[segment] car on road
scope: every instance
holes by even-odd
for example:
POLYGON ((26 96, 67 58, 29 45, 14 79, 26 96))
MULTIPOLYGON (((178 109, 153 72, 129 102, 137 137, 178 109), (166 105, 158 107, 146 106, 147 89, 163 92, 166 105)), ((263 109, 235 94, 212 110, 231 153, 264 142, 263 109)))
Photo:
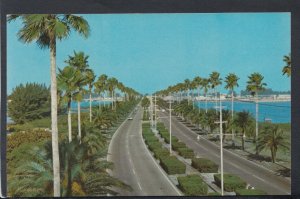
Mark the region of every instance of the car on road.
POLYGON ((162 109, 162 112, 165 112, 165 109, 162 109))
POLYGON ((128 120, 132 120, 134 119, 130 116, 129 118, 128 116, 128 120))

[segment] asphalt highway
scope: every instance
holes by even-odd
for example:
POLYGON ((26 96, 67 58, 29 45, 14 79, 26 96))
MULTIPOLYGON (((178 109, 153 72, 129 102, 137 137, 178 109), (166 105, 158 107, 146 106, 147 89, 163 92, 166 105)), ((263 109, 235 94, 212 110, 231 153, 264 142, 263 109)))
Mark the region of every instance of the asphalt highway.
MULTIPOLYGON (((291 182, 283 177, 277 176, 269 170, 265 168, 260 165, 239 156, 225 149, 223 151, 224 162, 224 172, 240 175, 239 176, 243 179, 256 188, 261 189, 272 195, 285 195, 290 194, 291 190, 291 182)), ((220 147, 208 140, 201 138, 200 141, 197 141, 197 134, 180 122, 174 116, 172 119, 172 135, 174 135, 183 142, 190 148, 194 150, 200 157, 204 157, 209 159, 220 165, 220 147)), ((169 114, 167 113, 159 112, 160 120, 164 123, 167 128, 169 128, 169 114)))
POLYGON ((114 163, 114 168, 111 173, 115 177, 121 180, 132 187, 133 191, 117 190, 121 196, 160 196, 164 195, 173 196, 177 196, 181 194, 176 187, 171 182, 152 157, 142 139, 142 108, 139 107, 136 113, 132 115, 132 120, 126 120, 118 129, 110 142, 108 160, 114 163))

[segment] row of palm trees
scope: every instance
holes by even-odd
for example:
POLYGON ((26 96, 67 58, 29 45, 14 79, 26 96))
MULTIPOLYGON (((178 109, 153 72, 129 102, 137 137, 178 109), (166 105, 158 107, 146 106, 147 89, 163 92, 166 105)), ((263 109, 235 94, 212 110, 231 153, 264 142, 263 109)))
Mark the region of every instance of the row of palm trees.
MULTIPOLYGON (((179 83, 173 86, 169 86, 167 89, 159 91, 155 94, 160 95, 167 95, 171 94, 176 96, 180 95, 179 99, 181 102, 184 93, 188 98, 188 105, 189 103, 189 99, 193 96, 192 92, 197 88, 198 96, 200 96, 201 89, 205 98, 205 111, 207 114, 207 94, 210 89, 212 90, 213 96, 217 107, 217 88, 221 85, 223 80, 218 72, 215 71, 210 74, 208 78, 202 78, 198 76, 191 81, 187 79, 182 83, 179 83)), ((247 91, 251 93, 255 98, 256 106, 256 140, 258 136, 258 93, 264 90, 266 85, 263 81, 264 77, 259 73, 255 72, 248 76, 247 87, 246 86, 247 91)), ((233 119, 234 105, 233 106, 234 96, 234 88, 239 86, 238 81, 239 77, 233 73, 229 73, 225 78, 224 82, 226 83, 225 88, 231 92, 231 119, 233 119)), ((232 140, 234 144, 234 132, 233 134, 234 129, 232 129, 232 140)), ((194 106, 194 99, 193 101, 193 108, 194 106)), ((258 148, 256 152, 258 155, 258 148)), ((216 111, 217 113, 217 108, 216 111)), ((256 142, 257 144, 257 139, 256 142)))
MULTIPOLYGON (((98 77, 98 80, 96 81, 96 76, 92 69, 89 67, 88 60, 89 56, 85 55, 84 52, 74 52, 74 55, 69 57, 65 62, 67 64, 63 69, 59 69, 59 72, 57 76, 58 90, 59 96, 61 99, 60 101, 67 104, 68 120, 68 124, 69 142, 73 141, 72 140, 71 109, 71 104, 72 100, 77 101, 78 121, 78 139, 81 140, 81 116, 80 112, 81 108, 80 104, 84 98, 85 94, 89 94, 89 121, 92 122, 92 94, 95 93, 100 95, 108 91, 112 99, 111 106, 112 110, 116 110, 116 88, 124 94, 124 99, 127 100, 126 96, 130 96, 128 99, 138 96, 138 92, 128 87, 125 87, 123 83, 118 81, 117 79, 113 77, 109 78, 104 74, 98 77)), ((99 109, 101 105, 100 97, 99 100, 99 109)))
MULTIPOLYGON (((212 90, 216 105, 217 105, 217 100, 216 96, 217 92, 217 87, 222 84, 222 79, 217 71, 215 71, 210 74, 208 78, 203 78, 196 76, 193 80, 185 79, 184 82, 176 84, 177 85, 170 86, 166 89, 156 92, 157 95, 162 95, 162 96, 171 94, 176 96, 181 101, 184 94, 188 97, 188 103, 189 105, 189 100, 191 96, 196 96, 192 94, 195 89, 197 89, 198 96, 199 98, 201 90, 203 90, 203 95, 205 98, 205 111, 207 114, 207 94, 210 88, 212 90)), ((256 72, 251 74, 248 78, 246 89, 255 98, 256 106, 256 113, 255 131, 256 155, 259 151, 257 144, 258 134, 258 93, 264 90, 267 84, 263 82, 264 77, 259 73, 256 72)), ((225 78, 224 82, 226 83, 225 88, 230 91, 231 95, 231 120, 233 120, 234 110, 234 103, 233 105, 234 97, 234 88, 239 86, 238 81, 240 78, 233 73, 229 73, 225 78)), ((282 69, 282 74, 291 77, 291 54, 284 56, 283 60, 286 64, 282 69)), ((234 145, 234 130, 232 127, 232 141, 234 145)), ((193 101, 193 109, 194 107, 194 99, 193 101)))
POLYGON ((50 50, 50 58, 51 100, 51 121, 52 143, 52 152, 53 174, 53 191, 55 197, 60 197, 60 171, 59 148, 58 136, 57 113, 58 104, 57 101, 57 94, 56 67, 56 46, 57 40, 62 40, 67 38, 70 34, 72 30, 78 33, 85 38, 89 37, 90 32, 90 28, 88 23, 83 17, 75 15, 69 14, 25 14, 21 15, 8 15, 8 22, 15 21, 13 20, 19 19, 22 21, 22 25, 21 29, 17 33, 19 40, 25 43, 29 43, 36 42, 38 46, 42 49, 46 48, 50 50))
MULTIPOLYGON (((185 119, 192 124, 196 125, 200 129, 202 129, 212 133, 217 129, 219 125, 215 123, 219 118, 218 112, 217 114, 214 109, 208 109, 207 113, 199 107, 195 108, 190 104, 188 104, 187 100, 184 100, 180 102, 175 102, 174 107, 174 111, 176 115, 181 116, 185 119), (203 111, 198 111, 197 109, 201 109, 203 111)), ((246 136, 255 138, 254 130, 255 132, 255 119, 249 111, 234 112, 233 120, 229 110, 222 110, 222 118, 228 122, 222 125, 224 135, 222 139, 224 140, 226 134, 230 134, 230 131, 235 130, 235 134, 239 135, 241 139, 241 146, 242 150, 245 150, 245 140, 246 136)), ((258 150, 261 151, 264 149, 269 149, 271 153, 271 158, 272 162, 276 162, 276 153, 279 148, 284 148, 288 149, 288 142, 284 137, 283 132, 278 125, 274 124, 263 124, 260 133, 257 143, 258 143, 258 150)), ((167 102, 166 102, 161 99, 158 101, 160 106, 167 108, 168 106, 167 102)))
MULTIPOLYGON (((61 196, 60 162, 57 118, 58 110, 58 102, 60 99, 58 96, 59 91, 57 87, 56 58, 57 41, 58 41, 68 38, 71 32, 74 31, 85 38, 89 37, 90 31, 90 27, 87 21, 81 16, 70 14, 24 14, 20 15, 9 15, 7 19, 9 23, 17 19, 21 20, 22 26, 17 34, 19 40, 25 43, 31 43, 35 42, 41 49, 50 49, 50 74, 51 84, 50 88, 51 94, 51 129, 52 139, 51 137, 53 180, 53 196, 57 197, 61 196)), ((66 91, 63 95, 65 100, 72 98, 79 102, 83 98, 82 92, 83 88, 81 85, 87 84, 91 97, 91 91, 93 86, 94 76, 88 67, 87 62, 87 57, 80 53, 74 53, 76 56, 71 56, 67 62, 69 66, 65 69, 59 71, 63 74, 68 73, 69 78, 64 81, 71 81, 72 78, 76 83, 77 91, 71 94, 67 92, 66 84, 59 86, 66 91), (85 74, 86 79, 81 79, 78 71, 86 73, 85 74), (74 77, 70 75, 70 74, 76 75, 74 77), (76 64, 80 62, 80 66, 76 64)), ((114 79, 109 80, 111 84, 107 89, 113 93, 116 83, 114 79)), ((78 118, 79 129, 81 129, 80 124, 80 116, 78 118)), ((114 101, 112 107, 116 108, 114 101)), ((78 108, 78 113, 80 114, 80 108, 78 108)), ((91 119, 91 110, 90 112, 90 121, 91 119)), ((70 135, 68 139, 72 139, 70 135)), ((71 120, 69 115, 68 120, 71 120)), ((126 89, 132 91, 131 89, 126 89)))
MULTIPOLYGON (((60 161, 61 187, 61 195, 64 196, 102 196, 108 194, 115 195, 118 193, 113 188, 118 188, 130 190, 131 188, 120 180, 113 177, 106 171, 113 168, 112 163, 106 161, 108 142, 108 135, 105 130, 116 125, 126 117, 126 116, 138 102, 138 100, 129 101, 119 102, 117 111, 111 111, 109 107, 101 107, 100 111, 97 107, 93 107, 93 122, 89 122, 88 112, 83 114, 82 135, 82 140, 74 139, 70 142, 65 137, 63 131, 59 134, 61 139, 59 143, 61 162, 60 161)), ((23 160, 18 161, 9 174, 8 188, 10 196, 17 197, 39 197, 43 196, 50 197, 53 195, 53 186, 51 152, 51 142, 35 145, 30 144, 31 148, 27 148, 25 152, 30 154, 30 159, 27 155, 23 160)), ((13 153, 20 153, 25 151, 17 149, 13 153)))

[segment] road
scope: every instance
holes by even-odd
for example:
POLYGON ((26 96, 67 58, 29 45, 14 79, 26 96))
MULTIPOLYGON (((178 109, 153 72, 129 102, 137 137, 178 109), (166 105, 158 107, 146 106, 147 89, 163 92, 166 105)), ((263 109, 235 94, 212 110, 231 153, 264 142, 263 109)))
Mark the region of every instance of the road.
MULTIPOLYGON (((271 172, 267 169, 255 163, 241 157, 225 149, 223 150, 224 164, 224 172, 240 175, 239 176, 243 179, 256 188, 261 189, 272 195, 285 195, 290 194, 291 190, 291 182, 288 180, 271 172)), ((172 117, 172 135, 174 135, 183 142, 190 148, 194 150, 200 157, 204 157, 209 159, 220 165, 220 147, 208 140, 201 138, 200 141, 197 141, 197 134, 180 122, 174 117, 172 117)), ((159 112, 160 120, 164 123, 167 128, 169 128, 169 114, 165 112, 166 113, 159 112)))
POLYGON ((110 144, 108 154, 109 152, 108 160, 114 163, 114 168, 112 172, 113 176, 121 180, 133 188, 132 192, 122 190, 118 190, 120 194, 118 195, 127 196, 157 196, 168 195, 177 196, 181 194, 175 186, 174 186, 152 157, 142 139, 142 110, 140 107, 133 117, 133 120, 128 120, 123 123, 115 133, 110 144))

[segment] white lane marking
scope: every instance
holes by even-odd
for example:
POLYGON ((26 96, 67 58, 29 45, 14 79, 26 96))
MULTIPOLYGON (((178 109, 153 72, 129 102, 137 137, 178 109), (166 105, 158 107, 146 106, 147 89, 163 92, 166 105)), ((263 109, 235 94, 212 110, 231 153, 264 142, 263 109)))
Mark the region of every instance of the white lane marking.
POLYGON ((142 188, 139 182, 137 182, 140 189, 141 191, 142 189, 142 188))
MULTIPOLYGON (((134 165, 132 161, 132 159, 129 148, 129 140, 128 142, 129 133, 127 133, 132 131, 127 131, 126 138, 125 140, 127 153, 128 157, 132 170, 133 173, 139 188, 142 191, 143 190, 140 183, 139 179, 135 171, 135 169, 134 165)), ((136 114, 134 119, 136 118, 138 114, 136 114)), ((130 124, 130 128, 129 129, 131 128, 132 124, 130 124)))
POLYGON ((158 164, 148 149, 142 137, 142 126, 140 126, 140 132, 139 130, 140 138, 141 140, 142 138, 142 142, 145 149, 145 152, 146 150, 148 154, 151 158, 158 169, 163 175, 171 185, 174 190, 180 195, 178 196, 183 196, 183 193, 180 191, 178 189, 171 181, 167 175, 158 164))
POLYGON ((262 181, 267 182, 265 180, 253 174, 251 175, 261 180, 262 181))
MULTIPOLYGON (((126 118, 123 122, 118 128, 113 135, 110 141, 108 149, 107 161, 111 161, 112 159, 112 152, 111 154, 112 150, 112 146, 114 145, 113 142, 114 144, 114 139, 117 135, 118 134, 119 134, 121 128, 123 128, 123 127, 127 121, 127 120, 126 118)), ((129 114, 132 114, 134 109, 133 109, 131 113, 129 114)))

